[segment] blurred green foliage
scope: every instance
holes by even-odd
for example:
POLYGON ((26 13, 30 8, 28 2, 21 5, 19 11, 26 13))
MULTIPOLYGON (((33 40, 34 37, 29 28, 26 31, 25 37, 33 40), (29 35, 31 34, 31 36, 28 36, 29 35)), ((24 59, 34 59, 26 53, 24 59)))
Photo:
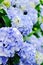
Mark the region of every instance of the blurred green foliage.
POLYGON ((4 9, 0 9, 0 28, 3 27, 11 27, 11 21, 8 17, 4 9))
POLYGON ((0 0, 0 4, 1 3, 5 0, 0 0))

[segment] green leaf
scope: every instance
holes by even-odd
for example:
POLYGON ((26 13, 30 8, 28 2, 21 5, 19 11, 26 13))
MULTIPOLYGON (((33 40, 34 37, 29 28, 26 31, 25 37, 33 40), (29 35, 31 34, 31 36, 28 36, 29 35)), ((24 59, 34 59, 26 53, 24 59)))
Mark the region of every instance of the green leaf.
POLYGON ((40 0, 41 5, 43 5, 43 0, 40 0))
POLYGON ((0 0, 0 4, 1 3, 5 0, 0 0))
POLYGON ((42 31, 41 30, 39 21, 37 21, 37 22, 34 26, 33 24, 33 29, 32 30, 34 31, 33 35, 35 35, 38 39, 39 37, 38 32, 42 31))
POLYGON ((39 65, 43 65, 43 61, 42 63, 39 65))
POLYGON ((11 27, 11 20, 7 17, 9 16, 2 16, 3 21, 4 20, 6 27, 11 27))
POLYGON ((40 4, 38 4, 35 8, 39 13, 40 11, 40 4))
POLYGON ((15 53, 14 57, 10 57, 8 60, 7 64, 10 65, 15 65, 19 63, 20 57, 15 53))
POLYGON ((0 16, 6 15, 6 13, 4 9, 0 9, 0 16))
POLYGON ((18 64, 20 59, 20 58, 16 53, 13 59, 13 64, 18 64))
POLYGON ((38 12, 38 17, 40 17, 40 12, 38 12))
POLYGON ((3 27, 5 27, 5 24, 3 19, 2 18, 1 16, 0 18, 0 28, 3 27))
POLYGON ((37 22, 34 26, 33 24, 33 29, 31 30, 35 31, 36 28, 37 30, 40 29, 40 22, 38 20, 37 22))
POLYGON ((41 29, 41 33, 43 37, 43 31, 41 29))
POLYGON ((38 38, 41 37, 37 34, 39 33, 37 32, 32 35, 34 35, 38 38))

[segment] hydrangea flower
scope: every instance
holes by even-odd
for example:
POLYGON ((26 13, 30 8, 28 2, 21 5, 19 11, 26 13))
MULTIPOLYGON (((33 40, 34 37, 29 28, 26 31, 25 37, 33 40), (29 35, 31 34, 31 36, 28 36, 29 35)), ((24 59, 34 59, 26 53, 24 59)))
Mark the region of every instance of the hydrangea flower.
POLYGON ((39 0, 35 1, 37 0, 24 0, 26 1, 22 0, 12 0, 14 1, 10 0, 13 6, 15 3, 17 7, 21 7, 22 8, 24 4, 25 8, 28 4, 29 5, 32 7, 36 7, 35 6, 40 3, 40 1, 39 0))
POLYGON ((10 0, 13 6, 15 3, 17 6, 21 6, 22 4, 26 5, 26 3, 29 4, 29 0, 24 0, 26 1, 22 0, 12 0, 14 1, 10 0))
POLYGON ((32 32, 33 23, 32 22, 30 18, 30 16, 29 18, 27 14, 27 16, 23 16, 23 15, 19 17, 19 15, 13 19, 12 18, 13 23, 12 21, 12 27, 16 27, 23 35, 26 35, 30 33, 31 32, 32 32), (29 22, 28 23, 28 21, 29 21, 29 22), (25 22, 25 23, 24 24, 24 22, 25 22), (26 23, 27 23, 27 24, 26 25, 26 23))
POLYGON ((31 36, 30 36, 28 40, 25 41, 30 43, 28 44, 32 44, 36 49, 40 43, 38 38, 34 35, 33 35, 31 36), (38 43, 39 43, 39 44, 38 45, 38 43))
POLYGON ((8 60, 8 58, 3 56, 4 57, 0 57, 0 65, 3 64, 1 65, 6 65, 6 63, 8 60))
POLYGON ((0 28, 0 56, 3 60, 3 57, 8 58, 9 57, 13 57, 15 52, 15 51, 19 51, 20 50, 22 46, 23 40, 21 33, 15 28, 11 28, 7 27, 9 28, 6 27, 4 28, 0 28))
POLYGON ((19 11, 19 9, 17 8, 15 8, 11 6, 7 9, 6 10, 8 16, 11 20, 16 16, 19 11))
MULTIPOLYGON (((9 18, 11 19, 12 23, 11 22, 12 26, 12 27, 16 27, 18 30, 19 28, 19 30, 23 35, 27 35, 32 32, 32 28, 33 26, 37 21, 37 11, 29 5, 28 1, 30 0, 23 1, 25 0, 19 0, 21 1, 17 0, 17 2, 14 0, 16 4, 17 3, 18 3, 17 6, 21 3, 22 5, 19 6, 24 8, 22 11, 19 7, 14 8, 13 6, 8 7, 10 8, 5 8, 6 11, 9 18), (23 7, 23 6, 24 6, 25 7, 23 7), (24 24, 24 22, 25 22, 25 23, 24 24)), ((9 1, 12 3, 12 0, 9 1)))
MULTIPOLYGON (((12 24, 12 27, 15 27, 18 28, 19 30, 23 35, 28 35, 29 33, 32 32, 32 28, 34 24, 37 22, 37 12, 34 9, 31 9, 31 8, 27 11, 27 10, 24 10, 24 11, 18 11, 17 13, 15 12, 16 15, 14 16, 12 14, 13 18, 12 18, 12 23, 11 23, 12 24), (20 12, 18 13, 18 12, 20 12), (26 22, 24 23, 24 22, 26 22)), ((17 11, 15 10, 15 11, 17 11)), ((11 15, 11 14, 10 14, 11 15)))
POLYGON ((31 7, 27 10, 29 10, 29 14, 32 22, 33 24, 34 25, 37 21, 37 19, 38 15, 37 17, 38 12, 33 8, 31 7))
POLYGON ((19 52, 18 55, 19 55, 21 60, 23 64, 20 65, 31 65, 32 63, 32 65, 37 62, 35 60, 35 55, 36 51, 35 46, 34 48, 32 44, 29 44, 25 42, 22 48, 19 52))
MULTIPOLYGON (((25 65, 39 65, 36 63, 31 64, 29 63, 27 64, 26 62, 25 65)), ((18 65, 24 65, 24 61, 23 63, 21 59, 20 62, 18 65)))
POLYGON ((38 51, 42 53, 43 53, 43 36, 39 38, 40 45, 39 43, 38 47, 38 51))

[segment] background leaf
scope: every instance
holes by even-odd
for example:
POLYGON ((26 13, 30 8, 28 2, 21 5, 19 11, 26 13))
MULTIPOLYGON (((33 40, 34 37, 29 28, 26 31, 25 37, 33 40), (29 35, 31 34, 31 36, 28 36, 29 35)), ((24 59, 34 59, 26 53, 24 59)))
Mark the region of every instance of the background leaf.
POLYGON ((6 15, 6 13, 4 9, 0 9, 0 16, 6 15))
POLYGON ((4 20, 6 27, 11 27, 11 20, 7 17, 9 16, 2 16, 3 21, 4 20))
POLYGON ((0 0, 0 4, 1 3, 5 0, 0 0))

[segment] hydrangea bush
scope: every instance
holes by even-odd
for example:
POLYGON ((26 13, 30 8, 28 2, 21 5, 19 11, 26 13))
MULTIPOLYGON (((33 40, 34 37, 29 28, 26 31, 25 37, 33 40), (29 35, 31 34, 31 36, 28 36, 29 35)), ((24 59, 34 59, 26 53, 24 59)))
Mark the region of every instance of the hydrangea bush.
POLYGON ((43 65, 43 0, 0 0, 0 65, 43 65))

